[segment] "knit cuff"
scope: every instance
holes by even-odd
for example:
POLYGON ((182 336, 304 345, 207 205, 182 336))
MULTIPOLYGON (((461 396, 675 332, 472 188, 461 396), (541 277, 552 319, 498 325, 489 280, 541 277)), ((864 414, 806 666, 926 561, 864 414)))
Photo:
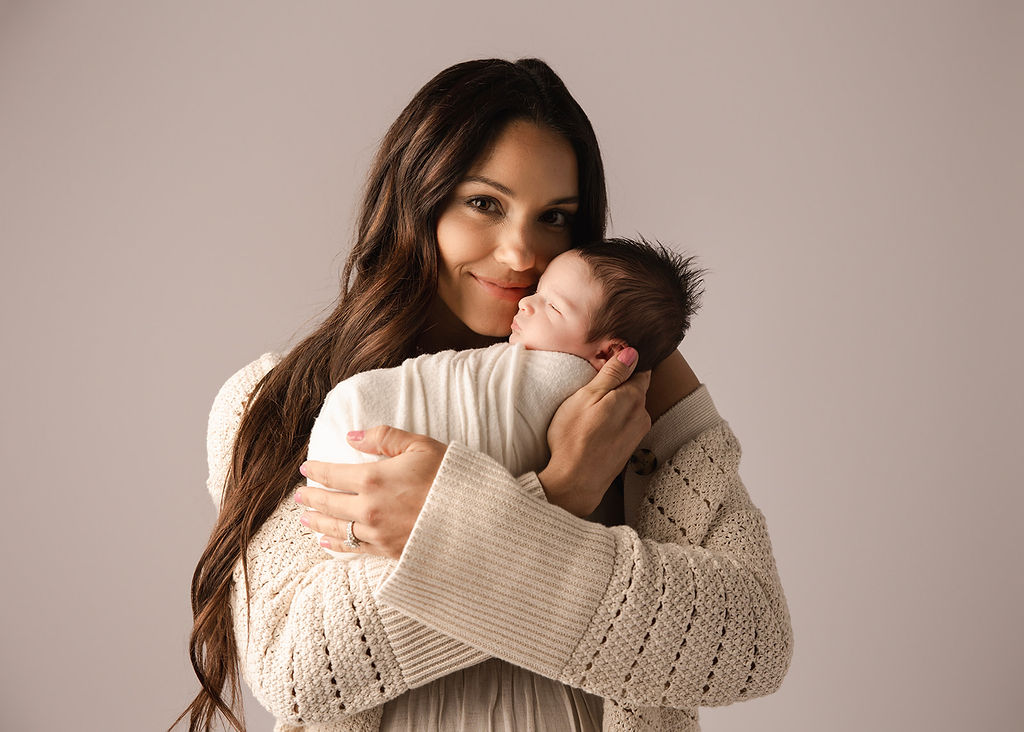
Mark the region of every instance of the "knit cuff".
POLYGON ((532 471, 519 476, 517 480, 522 489, 529 495, 540 500, 547 501, 547 496, 537 474, 532 471))
POLYGON ((661 460, 667 460, 679 449, 702 432, 718 424, 721 418, 705 385, 701 384, 690 394, 678 402, 660 417, 653 425, 647 436, 641 442, 639 447, 651 450, 661 460))
POLYGON ((483 662, 489 658, 487 654, 469 646, 452 637, 435 632, 418 621, 387 605, 378 604, 379 617, 385 629, 404 679, 410 688, 415 688, 461 669, 483 662))
MULTIPOLYGON (((460 669, 480 663, 488 659, 487 654, 468 646, 454 638, 436 632, 391 606, 378 600, 377 605, 378 614, 404 679, 409 688, 415 688, 460 669)), ((386 579, 388 572, 394 565, 394 561, 377 557, 367 557, 363 564, 363 570, 370 586, 376 588, 386 579)))
POLYGON ((558 677, 596 613, 613 571, 616 548, 614 536, 604 527, 584 521, 558 507, 530 495, 499 463, 456 442, 449 446, 418 519, 395 570, 376 591, 377 599, 439 631, 478 649, 550 678, 558 677))

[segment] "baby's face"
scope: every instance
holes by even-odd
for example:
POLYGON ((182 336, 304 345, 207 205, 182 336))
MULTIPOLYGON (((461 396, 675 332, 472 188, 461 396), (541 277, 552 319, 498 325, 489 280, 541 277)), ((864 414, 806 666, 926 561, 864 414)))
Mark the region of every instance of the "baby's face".
POLYGON ((586 338, 592 319, 602 302, 603 294, 601 286, 592 276, 588 264, 575 252, 570 250, 553 259, 540 277, 536 293, 520 300, 518 313, 513 320, 510 342, 523 345, 526 349, 556 351, 574 354, 586 359, 598 370, 614 351, 608 353, 609 339, 588 342, 586 338))

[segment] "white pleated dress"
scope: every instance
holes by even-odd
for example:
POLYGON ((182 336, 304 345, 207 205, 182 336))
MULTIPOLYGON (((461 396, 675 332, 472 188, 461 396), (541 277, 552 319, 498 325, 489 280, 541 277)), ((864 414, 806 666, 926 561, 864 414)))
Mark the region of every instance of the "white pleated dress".
POLYGON ((538 675, 498 659, 492 658, 480 664, 461 670, 410 691, 384 704, 380 730, 384 732, 596 732, 601 731, 603 702, 601 698, 538 675))

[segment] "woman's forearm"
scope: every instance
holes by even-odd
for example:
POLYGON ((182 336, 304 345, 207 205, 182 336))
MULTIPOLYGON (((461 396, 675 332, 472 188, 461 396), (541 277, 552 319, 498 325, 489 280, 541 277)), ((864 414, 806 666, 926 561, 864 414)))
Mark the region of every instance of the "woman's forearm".
POLYGON ((674 351, 652 370, 651 382, 646 394, 646 408, 652 422, 655 422, 674 405, 697 389, 700 384, 699 380, 683 356, 679 351, 674 351))

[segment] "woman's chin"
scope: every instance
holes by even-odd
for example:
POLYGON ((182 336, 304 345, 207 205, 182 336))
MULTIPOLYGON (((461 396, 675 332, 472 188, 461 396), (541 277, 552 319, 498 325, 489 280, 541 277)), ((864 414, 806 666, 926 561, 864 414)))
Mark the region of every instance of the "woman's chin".
POLYGON ((511 326, 511 317, 507 320, 503 317, 472 323, 467 323, 467 326, 473 331, 479 335, 487 337, 500 338, 509 338, 513 333, 511 326))

